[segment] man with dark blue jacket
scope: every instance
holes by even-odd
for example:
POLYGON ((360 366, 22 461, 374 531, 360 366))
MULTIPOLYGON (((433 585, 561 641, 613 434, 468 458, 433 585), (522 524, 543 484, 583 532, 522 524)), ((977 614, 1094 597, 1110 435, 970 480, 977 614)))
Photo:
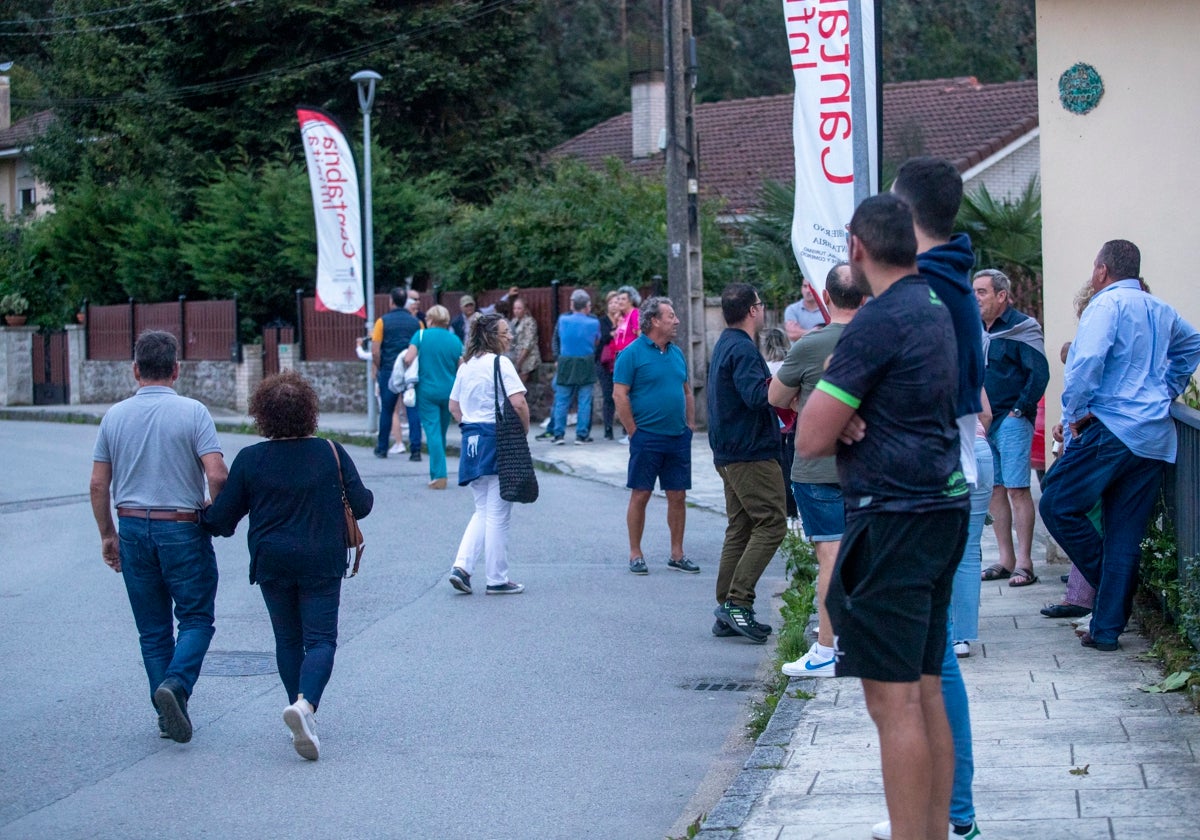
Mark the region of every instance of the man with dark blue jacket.
MULTIPOLYGON (((396 358, 407 349, 413 337, 421 327, 420 321, 407 309, 408 303, 407 291, 402 287, 395 287, 390 292, 390 310, 375 322, 372 337, 373 364, 381 400, 378 437, 374 453, 377 458, 387 458, 392 416, 396 409, 399 395, 392 391, 388 384, 396 358)), ((419 461, 421 445, 419 422, 415 426, 411 421, 409 430, 411 446, 410 460, 419 461)))
POLYGON ((786 490, 779 461, 781 443, 778 419, 768 400, 769 370, 753 339, 763 320, 764 305, 754 287, 738 282, 727 287, 720 298, 726 327, 714 346, 708 378, 707 399, 709 435, 715 466, 724 483, 728 523, 720 560, 716 590, 717 601, 715 635, 724 636, 738 634, 760 644, 765 643, 771 628, 754 620, 755 586, 786 534, 786 490))
POLYGON ((987 360, 985 387, 993 416, 988 432, 995 468, 995 479, 990 508, 1000 555, 999 568, 994 566, 982 573, 985 580, 1010 577, 1009 586, 1023 586, 1037 582, 1031 555, 1035 515, 1031 489, 1031 451, 1038 405, 1050 378, 1041 325, 1034 319, 1011 306, 1011 280, 997 269, 985 269, 975 273, 973 281, 986 338, 985 353, 987 360))
POLYGON ((955 334, 958 362, 958 385, 955 411, 960 434, 960 459, 967 483, 976 484, 978 474, 974 450, 976 416, 982 409, 981 395, 985 372, 980 314, 970 275, 976 259, 968 235, 953 233, 954 222, 963 196, 962 178, 951 162, 932 157, 916 157, 905 161, 898 170, 892 191, 906 202, 911 210, 918 247, 917 265, 919 271, 950 314, 955 334))

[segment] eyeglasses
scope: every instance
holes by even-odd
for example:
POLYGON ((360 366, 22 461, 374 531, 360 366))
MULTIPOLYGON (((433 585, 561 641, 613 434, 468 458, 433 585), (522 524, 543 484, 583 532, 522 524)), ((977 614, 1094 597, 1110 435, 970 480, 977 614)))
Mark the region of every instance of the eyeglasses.
POLYGON ((755 306, 761 307, 765 306, 764 302, 760 300, 756 300, 752 305, 752 309, 755 306))

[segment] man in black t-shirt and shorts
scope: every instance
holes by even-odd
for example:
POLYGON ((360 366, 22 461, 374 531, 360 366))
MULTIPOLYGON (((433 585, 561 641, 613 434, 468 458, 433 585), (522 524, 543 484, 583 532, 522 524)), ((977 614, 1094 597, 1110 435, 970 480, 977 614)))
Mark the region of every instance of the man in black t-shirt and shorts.
POLYGON ((848 228, 851 274, 864 293, 875 296, 845 329, 823 377, 800 415, 796 451, 805 459, 835 454, 846 507, 846 527, 826 602, 835 636, 836 675, 861 677, 868 710, 879 731, 885 792, 894 840, 924 840, 947 826, 955 757, 940 686, 952 579, 966 540, 969 492, 960 468, 958 430, 955 419, 958 374, 954 327, 946 308, 916 271, 916 244, 909 207, 900 198, 886 193, 863 201, 848 228))

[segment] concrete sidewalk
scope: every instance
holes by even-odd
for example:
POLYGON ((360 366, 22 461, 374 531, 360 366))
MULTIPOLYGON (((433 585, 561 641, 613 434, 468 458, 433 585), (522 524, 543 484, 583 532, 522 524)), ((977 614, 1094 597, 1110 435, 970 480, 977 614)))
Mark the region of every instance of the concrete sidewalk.
MULTIPOLYGON (((1132 626, 1114 654, 1081 648, 1069 621, 1045 619, 1037 612, 1046 603, 1059 601, 1063 588, 1058 579, 1067 567, 1036 563, 1040 584, 1012 589, 1003 581, 982 584, 981 639, 961 663, 970 699, 975 753, 975 806, 983 837, 998 840, 1107 838, 1111 840, 1169 840, 1196 837, 1195 805, 1200 795, 1200 719, 1183 695, 1145 693, 1138 688, 1162 680, 1157 664, 1145 657, 1147 645, 1132 626)), ((708 816, 700 837, 751 840, 815 840, 819 838, 869 839, 872 824, 886 818, 876 732, 866 712, 857 679, 794 680, 746 765, 708 816)), ((564 446, 534 441, 531 430, 531 451, 542 469, 624 487, 627 447, 607 440, 576 447, 570 433, 564 446)), ((724 496, 704 434, 697 434, 693 447, 692 505, 724 513, 724 496)), ((0 408, 0 418, 98 422, 107 405, 0 408)), ((364 415, 324 414, 320 429, 363 437, 364 447, 373 444, 364 415)), ((232 430, 249 423, 245 416, 214 410, 217 427, 232 430)), ((990 527, 984 533, 983 566, 999 559, 990 527)), ((451 427, 448 445, 457 451, 458 429, 451 427)), ((1035 536, 1035 560, 1045 542, 1035 536)))
MULTIPOLYGON (((1139 689, 1164 678, 1134 625, 1121 637, 1119 652, 1104 653, 1081 647, 1069 621, 1047 619, 1038 612, 1045 603, 1060 601, 1065 566, 1034 563, 1041 583, 1017 589, 1002 581, 982 583, 981 640, 960 663, 970 699, 975 764, 974 801, 982 836, 991 840, 1092 840, 1161 840, 1197 837, 1196 806, 1200 792, 1200 720, 1183 694, 1147 693, 1139 689)), ((874 824, 886 818, 877 733, 867 713, 858 679, 795 679, 735 784, 710 814, 700 837, 748 840, 867 840, 874 824)), ((991 528, 987 528, 983 546, 984 567, 999 559, 991 528)))

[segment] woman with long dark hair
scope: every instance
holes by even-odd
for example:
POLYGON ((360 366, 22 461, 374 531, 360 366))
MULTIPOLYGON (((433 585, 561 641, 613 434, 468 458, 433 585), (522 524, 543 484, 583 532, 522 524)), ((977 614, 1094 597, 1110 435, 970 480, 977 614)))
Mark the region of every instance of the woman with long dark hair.
POLYGON ((529 426, 529 411, 525 396, 526 389, 510 359, 504 355, 511 342, 508 322, 501 315, 491 314, 478 318, 469 334, 463 363, 458 369, 449 400, 450 412, 460 424, 462 440, 458 484, 470 486, 474 495, 475 511, 463 535, 449 578, 452 587, 463 594, 472 593, 471 574, 481 557, 485 563, 487 594, 520 594, 525 586, 508 579, 507 543, 512 503, 501 498, 496 465, 496 385, 497 377, 527 433, 529 426))

